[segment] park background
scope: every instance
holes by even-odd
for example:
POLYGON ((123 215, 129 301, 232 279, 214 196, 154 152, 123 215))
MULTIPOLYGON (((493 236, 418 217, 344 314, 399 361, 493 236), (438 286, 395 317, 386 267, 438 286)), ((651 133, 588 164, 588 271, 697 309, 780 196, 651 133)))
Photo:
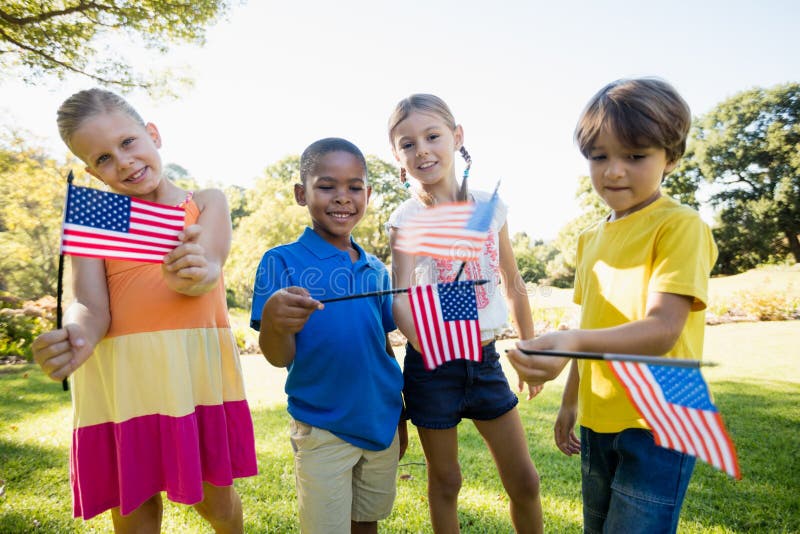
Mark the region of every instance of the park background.
MULTIPOLYGON (((654 75, 672 82, 691 105, 695 119, 686 159, 665 183, 666 191, 698 209, 712 227, 721 252, 712 281, 705 357, 721 364, 705 373, 740 452, 745 480, 736 483, 705 465, 699 466, 688 495, 681 530, 696 532, 794 532, 800 530, 797 472, 800 385, 798 338, 800 200, 800 57, 795 30, 800 8, 793 2, 674 2, 662 7, 632 2, 405 2, 230 2, 206 0, 187 5, 169 1, 118 2, 119 12, 109 13, 78 0, 59 2, 16 1, 0 5, 0 359, 0 466, 0 532, 108 530, 104 519, 84 524, 70 519, 68 486, 69 398, 28 362, 31 338, 52 325, 60 222, 66 173, 74 169, 80 183, 99 187, 61 145, 55 126, 55 109, 76 90, 99 85, 123 92, 146 119, 159 125, 168 177, 188 188, 215 186, 226 191, 232 211, 235 241, 224 271, 237 339, 244 351, 255 350, 246 319, 254 268, 264 249, 296 238, 307 221, 306 210, 292 205, 291 186, 297 179, 297 156, 308 143, 325 136, 343 136, 367 152, 375 195, 356 236, 366 248, 388 262, 388 247, 382 225, 392 208, 409 195, 399 184, 384 125, 396 101, 412 92, 432 92, 447 100, 464 129, 472 158, 471 187, 489 190, 501 179, 501 196, 509 206, 509 228, 520 269, 528 284, 538 333, 576 320, 570 297, 576 235, 604 213, 586 178, 586 164, 572 142, 572 130, 583 105, 601 86, 615 78, 654 75)), ((241 483, 248 523, 253 531, 293 530, 293 480, 280 373, 256 355, 244 357, 257 427, 261 476, 241 483)), ((580 531, 579 465, 556 451, 550 433, 561 390, 557 382, 533 403, 521 402, 532 454, 542 474, 545 523, 555 533, 580 531)), ((478 436, 464 424, 462 527, 465 532, 510 531, 502 490, 478 436)), ((394 532, 425 531, 424 466, 414 431, 396 508, 385 529, 394 532)), ((185 531, 203 528, 190 512, 170 507, 164 529, 185 531)))

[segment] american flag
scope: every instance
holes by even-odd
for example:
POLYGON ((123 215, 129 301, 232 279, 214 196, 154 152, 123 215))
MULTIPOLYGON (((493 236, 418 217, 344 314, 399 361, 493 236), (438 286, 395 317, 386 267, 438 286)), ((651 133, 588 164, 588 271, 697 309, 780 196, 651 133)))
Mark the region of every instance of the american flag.
POLYGON ((457 359, 480 361, 482 356, 479 324, 474 282, 470 281, 461 281, 432 285, 413 286, 408 288, 412 314, 424 362, 427 369, 432 370, 445 362, 457 359))
POLYGON ((683 368, 627 362, 610 361, 609 365, 625 388, 632 403, 651 427, 658 445, 695 456, 737 479, 741 478, 736 451, 723 423, 721 416, 711 400, 707 384, 697 368, 683 368))
POLYGON ((423 210, 409 219, 407 223, 398 229, 396 247, 399 251, 414 255, 422 255, 445 259, 451 259, 465 261, 477 259, 483 248, 494 213, 497 202, 497 188, 488 202, 458 202, 442 204, 423 210))
POLYGON ((62 254, 155 263, 161 263, 165 255, 181 243, 176 236, 184 229, 184 208, 158 204, 122 195, 68 184, 68 189, 62 236, 61 250, 62 254))

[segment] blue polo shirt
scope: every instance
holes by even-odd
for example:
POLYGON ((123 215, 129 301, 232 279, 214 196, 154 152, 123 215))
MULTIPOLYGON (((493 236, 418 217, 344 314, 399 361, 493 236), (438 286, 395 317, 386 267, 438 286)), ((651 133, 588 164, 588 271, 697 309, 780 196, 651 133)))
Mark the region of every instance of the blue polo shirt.
MULTIPOLYGON (((397 428, 402 407, 403 376, 397 361, 386 352, 386 334, 396 328, 391 314, 392 296, 388 295, 326 303, 324 309, 313 312, 302 330, 296 334, 296 355, 288 370, 285 391, 288 397, 288 411, 294 419, 330 431, 338 437, 358 447, 371 450, 382 450, 390 446, 397 428)), ((303 287, 317 300, 358 293, 391 289, 391 282, 386 267, 375 256, 368 254, 351 239, 352 246, 359 252, 358 261, 352 262, 348 253, 338 249, 324 240, 310 228, 295 242, 273 248, 264 254, 256 274, 251 315, 251 328, 259 329, 263 305, 276 290, 291 286, 303 287)))

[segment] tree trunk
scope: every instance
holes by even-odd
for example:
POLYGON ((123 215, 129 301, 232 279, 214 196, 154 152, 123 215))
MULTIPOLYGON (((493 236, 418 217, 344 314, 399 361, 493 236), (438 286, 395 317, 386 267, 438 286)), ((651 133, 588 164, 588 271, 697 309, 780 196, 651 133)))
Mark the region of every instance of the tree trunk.
POLYGON ((800 263, 800 241, 798 238, 798 233, 792 229, 788 229, 784 231, 788 241, 789 248, 794 257, 796 263, 800 263))

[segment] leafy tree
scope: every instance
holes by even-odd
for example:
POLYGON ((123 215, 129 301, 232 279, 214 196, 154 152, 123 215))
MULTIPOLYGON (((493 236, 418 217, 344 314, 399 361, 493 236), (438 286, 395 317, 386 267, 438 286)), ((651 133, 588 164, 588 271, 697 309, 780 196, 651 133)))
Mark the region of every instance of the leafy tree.
POLYGON ((576 198, 583 211, 580 215, 569 222, 560 230, 553 244, 558 253, 550 259, 547 265, 547 272, 548 282, 557 287, 572 287, 575 273, 577 245, 578 237, 581 232, 604 217, 608 212, 608 208, 594 191, 589 176, 581 176, 576 193, 576 198))
POLYGON ((228 201, 232 224, 233 229, 237 228, 241 220, 250 213, 247 203, 248 194, 249 194, 248 190, 238 185, 231 185, 224 188, 223 190, 228 201))
POLYGON ((536 283, 547 278, 547 264, 558 254, 558 250, 550 243, 546 243, 542 240, 537 240, 531 243, 531 238, 524 232, 517 232, 511 239, 512 248, 521 276, 525 282, 536 283))
POLYGON ((290 242, 297 238, 306 224, 308 215, 306 209, 295 204, 293 193, 293 185, 299 178, 299 156, 289 156, 267 167, 262 178, 256 181, 254 189, 249 191, 245 209, 249 214, 241 218, 234 232, 231 249, 225 268, 225 275, 229 304, 240 307, 248 307, 257 265, 265 251, 277 245, 290 242))
POLYGON ((718 267, 723 272, 737 272, 763 262, 791 255, 797 263, 800 259, 800 119, 800 83, 788 83, 768 89, 758 88, 742 92, 721 103, 709 113, 698 119, 694 127, 693 152, 690 164, 704 178, 712 183, 711 203, 718 209, 719 226, 715 232, 720 252, 718 267))
POLYGON ((60 165, 48 156, 42 148, 30 146, 22 138, 30 138, 30 134, 7 132, 0 136, 0 198, 4 199, 0 205, 0 249, 4 250, 0 258, 0 288, 24 299, 36 299, 44 295, 54 295, 56 290, 61 221, 66 190, 66 176, 70 165, 60 165))
POLYGON ((662 187, 663 191, 683 204, 698 210, 701 204, 697 198, 697 193, 703 180, 694 156, 694 147, 691 143, 675 170, 668 175, 663 182, 662 187))
POLYGON ((171 0, 120 0, 112 2, 85 0, 18 0, 14 2, 4 2, 0 7, 0 67, 3 73, 13 76, 21 70, 26 80, 30 82, 49 74, 62 78, 67 74, 74 73, 88 77, 102 84, 118 86, 123 89, 144 88, 151 90, 166 85, 171 80, 168 73, 144 75, 135 71, 117 54, 98 54, 95 46, 101 36, 123 33, 130 40, 148 49, 163 53, 168 52, 170 44, 183 42, 204 45, 206 27, 212 24, 228 11, 230 2, 225 0, 195 0, 191 2, 171 0))
POLYGON ((353 231, 353 237, 364 249, 377 257, 387 264, 391 262, 391 253, 387 236, 384 226, 393 210, 409 197, 408 192, 400 185, 397 168, 392 164, 373 156, 367 156, 368 181, 372 188, 372 193, 366 214, 353 231))

